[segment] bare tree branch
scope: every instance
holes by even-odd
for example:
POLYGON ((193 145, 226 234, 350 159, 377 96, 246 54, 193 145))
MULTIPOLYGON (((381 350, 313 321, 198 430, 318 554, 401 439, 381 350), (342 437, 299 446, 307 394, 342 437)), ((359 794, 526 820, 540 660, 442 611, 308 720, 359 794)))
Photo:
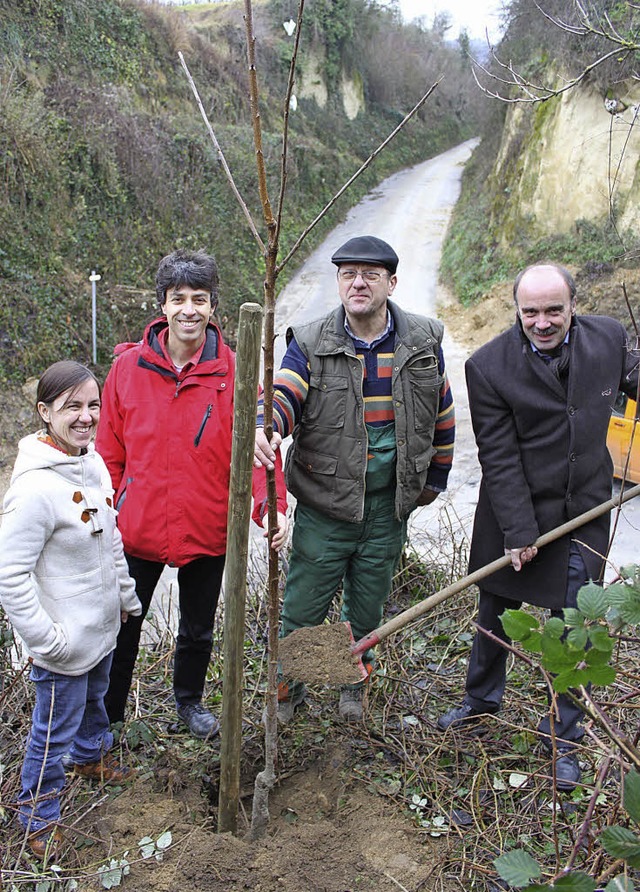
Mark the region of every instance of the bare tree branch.
POLYGON ((294 48, 290 65, 289 75, 283 110, 283 130, 281 166, 280 191, 276 216, 276 241, 279 241, 287 179, 288 138, 290 105, 295 79, 295 71, 299 48, 301 29, 305 0, 299 0, 296 25, 294 48))
POLYGON ((266 178, 266 170, 262 145, 262 134, 255 50, 256 39, 253 27, 253 17, 251 0, 245 0, 245 22, 247 38, 247 54, 249 77, 249 93, 256 160, 258 175, 258 187, 265 220, 269 233, 270 243, 276 230, 276 226, 268 193, 266 178))
MULTIPOLYGON (((585 67, 577 76, 568 81, 561 87, 553 88, 531 82, 520 76, 511 65, 501 62, 497 55, 492 51, 493 59, 505 70, 512 76, 503 80, 473 58, 473 76, 479 88, 487 95, 507 103, 527 103, 542 102, 571 90, 587 78, 592 71, 609 59, 620 56, 620 46, 616 47, 585 67), (478 78, 476 74, 476 69, 482 71, 489 79, 524 92, 525 96, 508 96, 488 89, 478 78)), ((633 51, 628 48, 627 53, 633 51)))
POLYGON ((430 96, 442 80, 442 75, 429 89, 418 102, 391 133, 374 151, 354 174, 339 190, 310 224, 306 228, 296 241, 288 253, 278 266, 277 270, 278 274, 296 252, 304 240, 321 219, 325 216, 328 211, 355 181, 370 165, 377 156, 417 112, 430 96))
MULTIPOLYGON (((613 45, 612 49, 602 54, 592 62, 584 66, 580 73, 560 87, 551 87, 534 83, 515 70, 512 63, 503 63, 492 48, 491 54, 493 61, 509 75, 504 78, 491 71, 476 59, 472 57, 474 79, 479 87, 486 95, 508 103, 525 102, 541 102, 570 90, 582 82, 596 69, 608 60, 616 58, 623 62, 629 55, 638 52, 640 44, 635 34, 624 36, 611 20, 606 9, 602 15, 602 21, 596 22, 581 0, 573 0, 580 21, 574 24, 547 12, 536 0, 532 0, 540 13, 546 20, 559 29, 576 37, 597 37, 613 45), (497 90, 491 90, 479 80, 476 71, 482 71, 490 81, 496 82, 516 91, 516 95, 507 95, 497 90)), ((638 8, 631 4, 627 5, 632 9, 638 8)))
POLYGON ((248 222, 250 229, 259 245, 262 253, 265 251, 265 247, 251 216, 250 212, 237 187, 207 115, 194 81, 184 59, 182 52, 178 52, 179 58, 188 80, 204 121, 216 150, 226 176, 248 222))

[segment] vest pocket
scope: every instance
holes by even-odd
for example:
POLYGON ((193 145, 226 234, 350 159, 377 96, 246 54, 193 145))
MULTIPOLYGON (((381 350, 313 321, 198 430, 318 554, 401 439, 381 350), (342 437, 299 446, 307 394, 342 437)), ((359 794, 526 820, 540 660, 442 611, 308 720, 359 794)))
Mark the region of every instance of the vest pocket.
POLYGON ((411 377, 420 380, 435 378, 438 374, 438 362, 437 355, 430 355, 419 357, 407 364, 407 371, 411 377))
POLYGON ((344 376, 318 375, 311 374, 309 385, 309 389, 303 413, 303 423, 317 425, 331 429, 336 429, 344 427, 344 417, 346 412, 348 381, 344 376))
POLYGON ((417 359, 407 366, 409 396, 412 402, 415 430, 419 432, 431 430, 437 415, 439 400, 439 393, 444 379, 439 373, 436 356, 425 356, 417 359))
POLYGON ((308 474, 317 474, 335 476, 338 462, 338 458, 302 448, 295 448, 294 460, 297 465, 308 474))
POLYGON ((418 474, 422 473, 428 469, 432 458, 436 451, 436 450, 433 446, 425 452, 415 457, 415 469, 418 474))

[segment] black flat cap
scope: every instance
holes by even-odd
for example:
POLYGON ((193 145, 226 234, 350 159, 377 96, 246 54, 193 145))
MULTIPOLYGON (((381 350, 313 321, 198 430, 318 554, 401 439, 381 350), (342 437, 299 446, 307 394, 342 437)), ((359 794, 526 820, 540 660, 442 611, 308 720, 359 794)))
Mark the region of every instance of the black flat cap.
POLYGON ((339 265, 343 263, 356 262, 376 264, 384 266, 391 274, 395 274, 399 260, 397 254, 389 244, 375 236, 360 236, 349 239, 332 255, 331 260, 334 264, 339 265))

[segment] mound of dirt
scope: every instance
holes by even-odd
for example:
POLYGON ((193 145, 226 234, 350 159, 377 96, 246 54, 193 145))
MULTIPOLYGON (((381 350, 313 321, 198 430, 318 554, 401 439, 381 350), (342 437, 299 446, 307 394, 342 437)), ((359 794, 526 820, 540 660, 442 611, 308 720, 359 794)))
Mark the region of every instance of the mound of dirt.
POLYGON ((350 652, 353 637, 346 623, 342 622, 298 629, 279 642, 278 653, 284 676, 312 684, 323 684, 344 685, 355 684, 362 680, 361 661, 350 652))
MULTIPOLYGON (((422 834, 381 797, 370 792, 352 776, 354 742, 345 737, 342 742, 334 741, 323 755, 307 767, 282 777, 269 796, 270 825, 267 837, 251 842, 244 826, 238 835, 214 833, 214 818, 207 814, 204 797, 195 796, 192 781, 174 793, 158 789, 165 779, 157 775, 141 777, 101 809, 93 827, 84 822, 80 830, 111 848, 114 854, 126 852, 131 871, 125 886, 131 883, 136 892, 174 892, 187 888, 205 892, 356 892, 389 892, 436 889, 432 879, 449 845, 444 839, 422 834), (145 837, 155 840, 169 829, 173 840, 160 859, 141 857, 138 842, 145 837)), ((442 892, 459 890, 458 883, 446 884, 440 877, 437 887, 442 892)), ((250 812, 250 790, 247 790, 244 798, 250 812)))

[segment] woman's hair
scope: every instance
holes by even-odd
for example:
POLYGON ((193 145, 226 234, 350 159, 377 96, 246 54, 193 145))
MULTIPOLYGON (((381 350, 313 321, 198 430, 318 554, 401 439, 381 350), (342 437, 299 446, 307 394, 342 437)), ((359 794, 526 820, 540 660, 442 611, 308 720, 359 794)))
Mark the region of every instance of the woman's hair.
POLYGON ((101 396, 101 385, 95 375, 85 366, 75 361, 63 360, 54 363, 45 370, 38 382, 36 400, 36 415, 39 421, 43 421, 37 408, 39 403, 50 405, 62 394, 70 390, 74 390, 88 380, 93 380, 97 384, 99 393, 101 396))

